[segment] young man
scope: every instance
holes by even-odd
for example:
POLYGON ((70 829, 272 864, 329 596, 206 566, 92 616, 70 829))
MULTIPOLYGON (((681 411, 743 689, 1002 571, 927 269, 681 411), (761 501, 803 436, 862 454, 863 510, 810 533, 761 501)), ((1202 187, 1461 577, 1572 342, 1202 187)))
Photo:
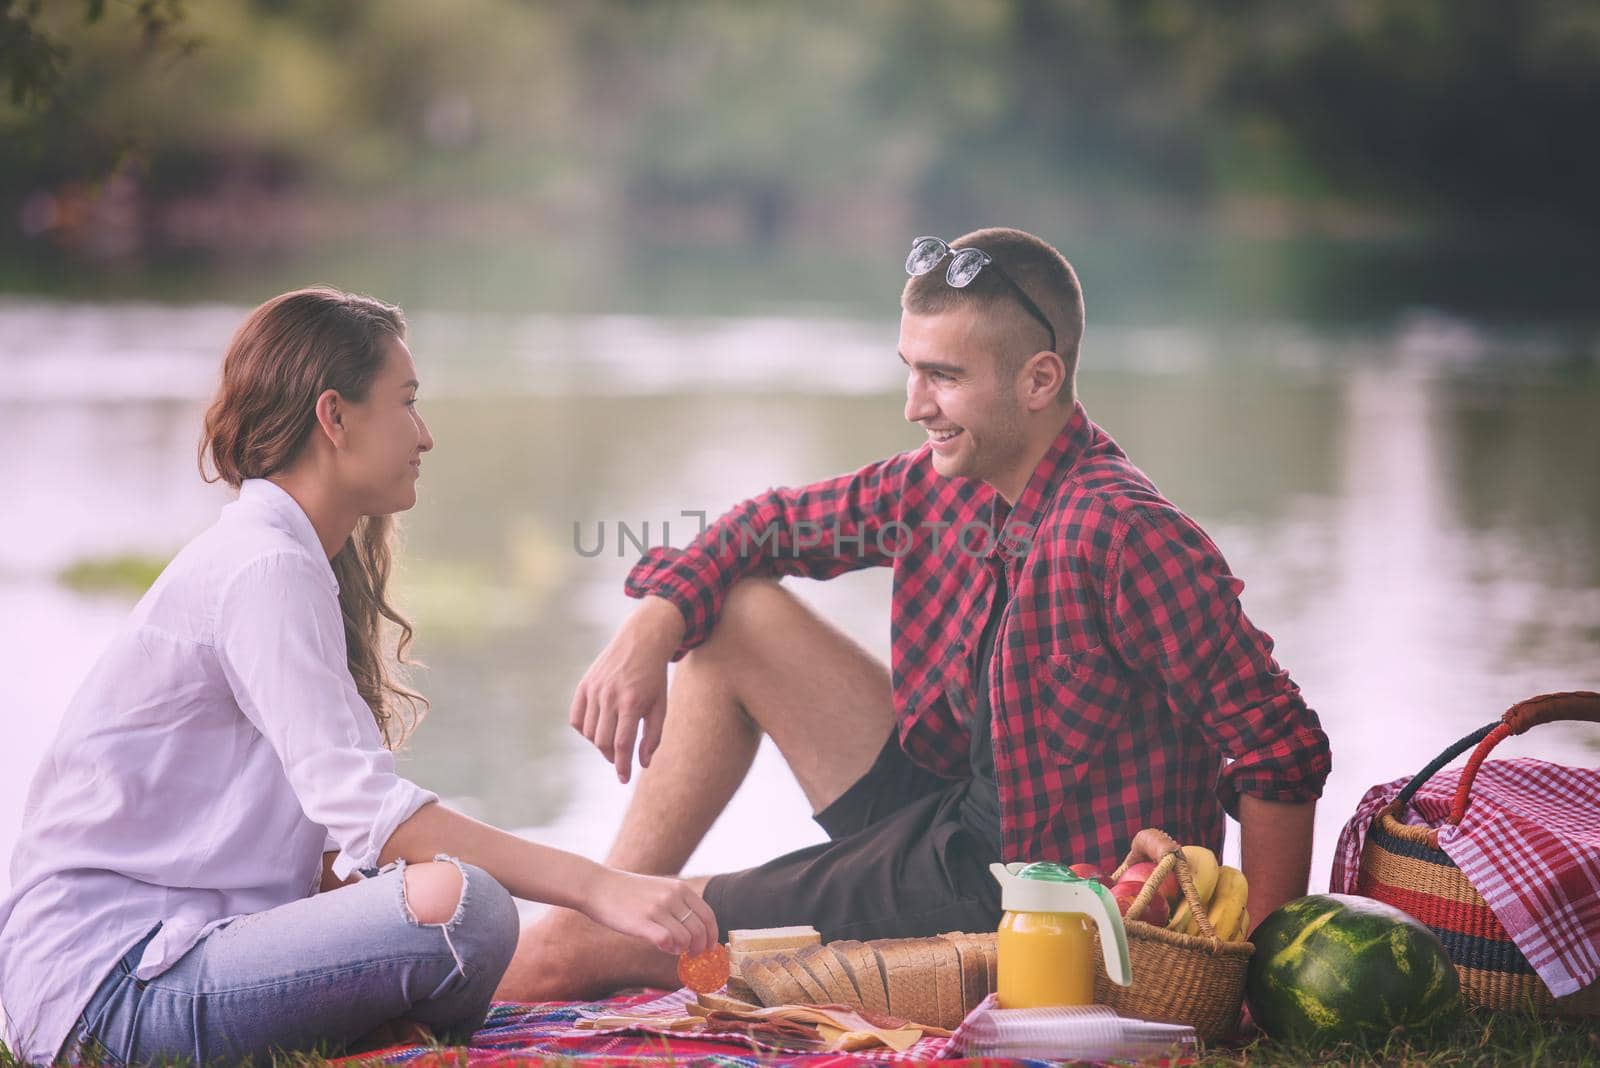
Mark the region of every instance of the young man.
MULTIPOLYGON (((801 489, 777 489, 737 505, 684 550, 650 550, 628 577, 627 593, 643 600, 577 686, 570 720, 628 780, 636 741, 644 770, 607 864, 648 874, 677 874, 747 773, 762 735, 770 735, 794 772, 829 841, 742 872, 691 881, 717 914, 721 930, 812 923, 828 941, 995 929, 1000 897, 987 865, 998 859, 1117 865, 1136 831, 1150 825, 1221 852, 1225 810, 1239 818, 1252 917, 1306 892, 1314 806, 1330 767, 1327 737, 1237 600, 1241 587, 1208 537, 1157 490, 1076 402, 1074 379, 1085 314, 1073 268, 1045 241, 1013 229, 983 229, 951 242, 918 238, 908 260, 898 352, 907 369, 905 417, 928 432, 923 447, 801 489), (774 581, 790 574, 823 579, 864 566, 894 567, 891 664, 887 670, 774 581), (666 664, 682 659, 669 693, 666 664)), ((521 999, 589 997, 624 985, 677 985, 672 958, 559 909, 525 931, 499 996, 521 999)))

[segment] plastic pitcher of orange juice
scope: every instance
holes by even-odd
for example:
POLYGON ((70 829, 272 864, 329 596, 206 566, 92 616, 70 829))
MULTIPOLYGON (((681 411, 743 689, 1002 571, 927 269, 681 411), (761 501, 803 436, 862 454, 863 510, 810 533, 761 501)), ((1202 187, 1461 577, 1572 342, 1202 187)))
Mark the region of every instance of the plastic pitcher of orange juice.
POLYGON ((991 872, 1001 885, 1004 915, 997 933, 997 994, 1001 1009, 1092 1004, 1094 991, 1093 925, 1098 926, 1107 976, 1122 987, 1131 984, 1131 969, 1124 925, 1111 893, 1097 881, 1081 878, 1059 864, 1042 862, 1030 864, 991 865, 991 872))

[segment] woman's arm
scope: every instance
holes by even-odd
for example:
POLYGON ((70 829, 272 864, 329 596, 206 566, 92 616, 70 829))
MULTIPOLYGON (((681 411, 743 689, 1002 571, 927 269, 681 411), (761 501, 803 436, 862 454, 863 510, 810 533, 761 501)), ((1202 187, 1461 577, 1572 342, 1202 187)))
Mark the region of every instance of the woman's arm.
POLYGON ((324 852, 323 857, 322 875, 319 887, 319 893, 325 893, 359 881, 359 874, 351 874, 348 878, 340 879, 333 871, 333 867, 338 855, 338 850, 324 852))
POLYGON ((682 880, 623 872, 561 850, 535 843, 467 817, 439 803, 428 803, 402 822, 385 844, 379 858, 382 864, 398 859, 421 863, 443 853, 484 869, 516 897, 575 910, 614 930, 646 940, 666 953, 700 953, 716 941, 718 926, 715 915, 698 893, 682 880))
POLYGON ((398 775, 392 754, 380 746, 372 716, 356 689, 345 659, 339 603, 314 561, 297 552, 279 552, 252 562, 230 580, 221 597, 218 646, 222 666, 243 714, 274 749, 307 818, 323 826, 340 851, 328 873, 334 879, 400 858, 423 863, 443 852, 483 868, 515 896, 574 909, 619 932, 647 940, 667 953, 705 950, 717 936, 717 920, 697 893, 681 881, 615 871, 574 855, 533 843, 473 820, 436 803, 438 798, 398 775))

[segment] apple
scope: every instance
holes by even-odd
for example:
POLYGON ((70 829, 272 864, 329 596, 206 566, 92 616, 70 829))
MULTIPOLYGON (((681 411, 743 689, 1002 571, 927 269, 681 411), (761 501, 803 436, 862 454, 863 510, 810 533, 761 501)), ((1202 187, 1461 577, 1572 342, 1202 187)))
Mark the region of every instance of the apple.
POLYGON ((1113 890, 1113 897, 1115 901, 1120 915, 1125 917, 1134 899, 1137 895, 1137 888, 1130 888, 1129 884, 1119 884, 1113 890))
POLYGON ((1172 871, 1160 885, 1158 889, 1161 896, 1167 903, 1170 909, 1176 909, 1183 900, 1183 893, 1178 881, 1176 864, 1172 871))
POLYGON ((1094 865, 1085 863, 1078 863, 1070 866, 1069 871, 1081 878, 1105 883, 1106 875, 1094 865))
MULTIPOLYGON (((1182 892, 1177 880, 1176 866, 1158 887, 1158 892, 1169 907, 1169 912, 1182 901, 1182 892)), ((1158 865, 1153 862, 1140 862, 1129 866, 1123 877, 1123 881, 1134 880, 1142 884, 1148 881, 1158 865)))
POLYGON ((1155 869, 1156 863, 1144 861, 1130 865, 1122 876, 1122 881, 1135 881, 1142 885, 1147 881, 1155 869))
MULTIPOLYGON (((1125 875, 1123 880, 1114 886, 1112 892, 1121 914, 1125 917, 1132 902, 1144 888, 1144 882, 1130 879, 1125 875)), ((1166 900, 1155 893, 1138 918, 1142 921, 1157 926, 1164 926, 1172 914, 1166 900)))
POLYGON ((1154 894, 1144 909, 1139 918, 1143 922, 1160 927, 1164 927, 1170 918, 1170 909, 1166 900, 1159 894, 1154 894))

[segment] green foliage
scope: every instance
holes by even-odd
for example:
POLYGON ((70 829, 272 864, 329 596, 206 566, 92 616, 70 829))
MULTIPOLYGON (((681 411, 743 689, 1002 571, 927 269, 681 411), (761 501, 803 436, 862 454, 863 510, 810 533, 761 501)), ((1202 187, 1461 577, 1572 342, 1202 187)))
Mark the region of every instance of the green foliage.
MULTIPOLYGON (((61 84, 64 68, 72 53, 63 40, 72 32, 71 28, 56 29, 48 26, 44 0, 0 0, 0 76, 4 76, 12 106, 40 108, 50 105, 61 84)), ((138 0, 132 6, 132 25, 146 50, 175 39, 183 47, 192 47, 193 40, 178 38, 176 31, 186 17, 185 0, 138 0)), ((106 16, 107 0, 81 0, 81 24, 86 26, 98 23, 106 16)))
MULTIPOLYGON (((476 0, 330 4, 306 0, 137 0, 127 16, 100 0, 51 8, 39 0, 0 0, 0 69, 13 103, 0 106, 0 220, 31 196, 119 173, 149 201, 249 213, 252 196, 288 196, 394 206, 361 219, 307 215, 303 227, 410 225, 493 230, 518 213, 622 240, 640 230, 762 246, 800 234, 895 229, 913 218, 958 228, 1002 217, 1037 225, 1102 219, 1106 204, 1149 226, 1148 199, 1178 205, 1177 219, 1202 226, 1197 208, 1223 197, 1365 205, 1402 219, 1510 217, 1600 224, 1600 142, 1584 133, 1600 106, 1600 10, 1580 0, 1310 0, 1296 5, 1192 0, 892 0, 764 5, 712 0, 645 5, 627 0, 476 0), (441 198, 455 214, 428 217, 441 198)), ((142 239, 183 245, 205 228, 153 210, 141 216, 142 239)))
POLYGON ((59 573, 58 580, 64 585, 79 592, 94 593, 112 593, 135 596, 142 595, 166 567, 168 559, 129 553, 105 557, 91 557, 72 563, 59 573))

